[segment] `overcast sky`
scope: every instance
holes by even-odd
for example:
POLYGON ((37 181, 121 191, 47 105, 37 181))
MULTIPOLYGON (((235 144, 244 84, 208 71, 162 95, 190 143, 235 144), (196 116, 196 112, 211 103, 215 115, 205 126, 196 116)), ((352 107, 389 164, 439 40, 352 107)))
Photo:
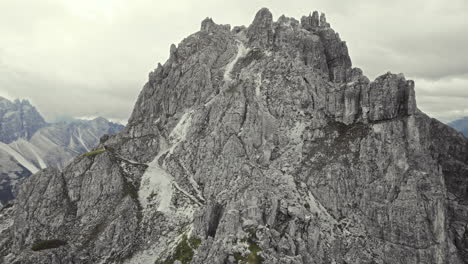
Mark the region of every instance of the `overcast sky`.
POLYGON ((249 25, 258 9, 266 6, 272 11, 275 20, 282 14, 298 18, 314 10, 324 12, 332 26, 347 43, 354 66, 362 68, 365 74, 372 79, 385 72, 404 73, 407 78, 415 80, 418 106, 426 113, 443 121, 449 121, 468 114, 468 0, 394 0, 390 1, 370 0, 299 0, 238 0, 230 1, 198 0, 164 0, 0 0, 0 95, 10 99, 19 98, 28 98, 50 122, 61 116, 85 117, 102 116, 116 120, 127 120, 137 97, 151 70, 168 58, 170 43, 177 44, 185 37, 199 30, 200 22, 207 16, 212 17, 216 23, 236 25, 249 25))

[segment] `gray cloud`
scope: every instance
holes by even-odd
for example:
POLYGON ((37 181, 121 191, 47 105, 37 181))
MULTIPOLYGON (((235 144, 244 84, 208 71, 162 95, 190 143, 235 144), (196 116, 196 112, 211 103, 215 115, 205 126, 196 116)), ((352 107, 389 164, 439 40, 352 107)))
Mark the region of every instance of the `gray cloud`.
POLYGON ((249 25, 257 10, 265 6, 271 10, 276 18, 283 14, 298 18, 314 10, 325 12, 333 27, 347 43, 355 66, 362 68, 371 79, 388 71, 405 73, 407 78, 416 80, 417 99, 420 109, 437 118, 446 121, 468 114, 468 33, 468 21, 465 17, 468 10, 468 2, 464 0, 452 0, 449 4, 441 0, 388 1, 370 0, 343 1, 333 0, 301 1, 259 0, 220 1, 210 0, 201 1, 97 0, 17 0, 13 1, 0 1, 0 36, 0 96, 29 98, 50 121, 60 116, 93 116, 100 115, 119 120, 127 119, 149 71, 167 59, 170 44, 180 42, 183 38, 199 29, 200 21, 209 15, 218 23, 237 25, 249 25))

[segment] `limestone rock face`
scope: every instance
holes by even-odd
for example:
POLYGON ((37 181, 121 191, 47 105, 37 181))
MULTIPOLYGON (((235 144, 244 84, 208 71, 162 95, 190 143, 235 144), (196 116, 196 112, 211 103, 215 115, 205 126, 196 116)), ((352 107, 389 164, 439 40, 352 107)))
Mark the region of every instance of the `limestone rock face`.
POLYGON ((468 221, 468 140, 459 133, 422 113, 416 106, 413 82, 400 75, 388 73, 371 82, 360 70, 352 67, 346 46, 322 16, 317 13, 299 20, 282 16, 275 23, 268 9, 261 9, 249 27, 217 26, 210 18, 204 21, 199 31, 171 48, 169 60, 151 72, 125 129, 117 135, 104 138, 94 154, 77 158, 62 171, 44 170, 30 178, 21 186, 17 202, 3 215, 13 215, 13 223, 0 219, 3 228, 0 252, 6 263, 367 263, 464 263, 468 261, 468 237, 466 229, 468 221), (47 249, 35 251, 39 240, 47 249), (64 242, 57 246, 50 242, 55 240, 64 242))
POLYGON ((273 41, 273 27, 272 29, 273 19, 272 14, 267 8, 262 8, 256 15, 254 20, 247 30, 247 36, 251 45, 261 47, 267 47, 271 45, 273 41))

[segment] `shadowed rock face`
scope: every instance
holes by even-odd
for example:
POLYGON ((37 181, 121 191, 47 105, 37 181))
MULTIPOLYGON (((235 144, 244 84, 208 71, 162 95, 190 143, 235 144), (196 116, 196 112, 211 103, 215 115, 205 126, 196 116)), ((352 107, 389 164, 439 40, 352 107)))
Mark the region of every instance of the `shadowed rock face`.
POLYGON ((201 30, 171 48, 169 60, 150 73, 127 126, 122 132, 101 142, 106 151, 75 159, 64 171, 44 170, 27 180, 21 187, 17 204, 5 214, 11 214, 15 223, 6 223, 0 252, 8 263, 246 263, 395 263, 463 263, 468 260, 467 209, 468 141, 461 134, 420 112, 415 105, 414 83, 399 75, 388 73, 371 82, 357 68, 352 68, 346 46, 322 16, 315 13, 298 21, 282 16, 275 23, 268 9, 261 9, 248 28, 216 24, 210 19, 203 20, 201 30), (29 250, 36 240, 66 240, 66 246, 34 252, 29 250))

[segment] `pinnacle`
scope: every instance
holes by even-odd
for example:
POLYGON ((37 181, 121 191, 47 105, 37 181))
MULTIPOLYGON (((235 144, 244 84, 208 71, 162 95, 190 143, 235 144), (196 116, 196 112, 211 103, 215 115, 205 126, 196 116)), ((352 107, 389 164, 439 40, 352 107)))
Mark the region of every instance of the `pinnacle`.
POLYGON ((308 15, 309 16, 303 16, 301 19, 301 24, 304 29, 308 30, 312 30, 318 28, 329 28, 330 26, 326 19, 326 15, 322 12, 319 17, 319 11, 314 11, 313 13, 308 15))

